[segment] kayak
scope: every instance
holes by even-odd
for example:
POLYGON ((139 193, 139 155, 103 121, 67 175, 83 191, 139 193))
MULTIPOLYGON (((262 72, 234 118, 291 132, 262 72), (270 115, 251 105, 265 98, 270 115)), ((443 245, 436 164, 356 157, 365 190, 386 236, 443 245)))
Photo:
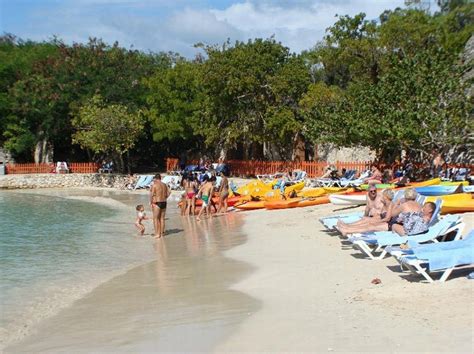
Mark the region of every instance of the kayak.
POLYGON ((269 201, 265 202, 264 205, 266 209, 280 209, 293 208, 297 207, 299 202, 302 201, 302 198, 289 198, 291 199, 269 201))
POLYGON ((298 202, 297 207, 304 207, 318 205, 322 204, 326 204, 330 202, 330 200, 328 195, 323 195, 325 196, 319 196, 321 197, 302 199, 302 200, 298 202))
POLYGON ((323 188, 326 192, 330 194, 333 193, 337 193, 345 191, 349 190, 348 189, 348 187, 323 187, 323 188))
POLYGON ((410 187, 420 187, 429 186, 438 185, 441 183, 441 179, 439 178, 434 178, 436 179, 426 180, 428 181, 410 183, 409 186, 410 187))
POLYGON ((300 197, 307 198, 312 198, 321 196, 327 193, 328 192, 324 189, 326 188, 313 188, 305 190, 298 192, 298 196, 300 197))
POLYGON ((447 201, 443 203, 442 208, 442 214, 455 213, 470 212, 474 212, 474 199, 470 199, 462 202, 463 203, 459 203, 455 201, 447 201))
POLYGON ((366 204, 367 198, 366 193, 359 193, 355 194, 333 194, 329 195, 329 199, 332 204, 337 205, 364 205, 366 204))
POLYGON ((273 181, 267 184, 264 183, 260 180, 254 180, 237 189, 237 193, 240 195, 245 196, 264 197, 266 193, 272 190, 273 181))
POLYGON ((447 186, 451 186, 458 185, 460 184, 464 186, 468 186, 469 184, 469 182, 467 181, 460 181, 456 182, 448 181, 444 181, 439 184, 440 185, 447 186))
POLYGON ((454 186, 447 186, 437 185, 421 187, 416 187, 415 190, 420 194, 426 196, 439 196, 452 194, 459 193, 463 193, 463 187, 461 184, 454 186))
POLYGON ((472 194, 468 193, 461 193, 457 194, 446 195, 438 197, 432 196, 434 197, 427 197, 425 202, 435 202, 439 198, 443 200, 441 212, 443 214, 453 213, 468 212, 474 212, 474 199, 472 198, 472 194))
POLYGON ((265 201, 248 201, 246 202, 238 203, 234 205, 234 207, 243 210, 250 210, 263 209, 265 206, 265 201))

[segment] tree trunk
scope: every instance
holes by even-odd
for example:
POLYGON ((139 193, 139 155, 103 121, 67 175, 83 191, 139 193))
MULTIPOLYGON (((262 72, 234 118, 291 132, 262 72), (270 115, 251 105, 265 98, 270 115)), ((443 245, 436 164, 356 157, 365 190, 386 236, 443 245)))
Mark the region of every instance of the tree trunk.
POLYGON ((53 162, 53 147, 52 145, 46 138, 42 138, 36 143, 34 155, 34 159, 35 163, 49 163, 53 162))
POLYGON ((297 132, 293 140, 293 150, 292 155, 291 157, 293 161, 304 161, 305 159, 305 143, 303 137, 298 133, 297 132))

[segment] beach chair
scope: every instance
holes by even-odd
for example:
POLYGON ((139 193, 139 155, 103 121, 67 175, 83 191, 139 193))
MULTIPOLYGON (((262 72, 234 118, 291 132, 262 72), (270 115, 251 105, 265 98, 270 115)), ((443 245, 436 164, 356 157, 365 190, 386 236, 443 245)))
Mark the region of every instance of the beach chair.
POLYGON ((134 190, 144 188, 148 188, 153 181, 153 176, 151 175, 141 175, 137 181, 137 182, 135 185, 134 190))
POLYGON ((463 181, 467 180, 467 178, 469 174, 469 169, 465 168, 460 168, 454 177, 454 181, 463 181))
POLYGON ((406 254, 402 255, 399 259, 402 266, 416 274, 422 275, 427 281, 431 283, 435 281, 429 273, 442 272, 439 282, 445 282, 455 269, 468 266, 469 267, 474 266, 474 230, 471 230, 468 236, 460 240, 422 245, 418 245, 406 251, 406 254))
POLYGON ((460 217, 455 215, 447 215, 446 217, 440 220, 430 227, 426 233, 409 236, 401 236, 393 232, 380 232, 359 236, 353 236, 348 239, 352 244, 353 248, 357 249, 364 253, 371 259, 383 259, 388 253, 387 246, 393 246, 400 245, 408 241, 420 243, 433 242, 438 242, 438 238, 445 236, 452 232, 456 232, 455 238, 459 238, 465 223, 460 222, 460 217))
POLYGON ((339 187, 358 186, 362 185, 363 184, 365 179, 369 177, 371 173, 369 170, 365 170, 367 171, 362 172, 358 179, 354 179, 355 175, 356 174, 354 174, 352 179, 343 179, 339 180, 338 185, 339 187))
POLYGON ((177 190, 181 189, 181 182, 182 176, 178 175, 167 175, 162 178, 162 182, 166 184, 172 190, 177 190))

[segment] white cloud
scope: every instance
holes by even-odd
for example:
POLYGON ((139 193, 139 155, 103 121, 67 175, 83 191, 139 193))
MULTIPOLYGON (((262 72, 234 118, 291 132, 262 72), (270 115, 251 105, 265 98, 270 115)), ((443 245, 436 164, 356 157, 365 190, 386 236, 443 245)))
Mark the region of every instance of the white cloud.
POLYGON ((59 3, 56 7, 43 9, 19 27, 21 32, 11 31, 25 38, 40 40, 46 39, 55 34, 69 42, 84 42, 89 37, 98 37, 109 43, 117 41, 123 46, 128 47, 132 45, 137 49, 159 51, 176 51, 185 56, 191 57, 197 52, 193 45, 198 42, 209 44, 222 44, 228 37, 232 40, 245 40, 249 38, 267 38, 275 34, 275 39, 297 52, 310 48, 323 38, 326 29, 336 21, 335 15, 354 14, 365 11, 368 19, 375 19, 386 9, 393 9, 404 4, 403 0, 238 0, 226 8, 192 7, 195 2, 180 0, 68 0, 59 3))

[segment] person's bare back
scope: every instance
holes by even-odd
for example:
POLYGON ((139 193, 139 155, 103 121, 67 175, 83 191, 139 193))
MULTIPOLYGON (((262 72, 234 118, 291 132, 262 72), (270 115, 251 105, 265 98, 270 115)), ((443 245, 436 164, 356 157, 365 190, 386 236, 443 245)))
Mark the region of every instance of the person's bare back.
POLYGON ((166 202, 167 199, 169 195, 169 190, 166 184, 164 183, 160 180, 155 180, 155 181, 151 188, 152 197, 152 201, 153 203, 166 202))

